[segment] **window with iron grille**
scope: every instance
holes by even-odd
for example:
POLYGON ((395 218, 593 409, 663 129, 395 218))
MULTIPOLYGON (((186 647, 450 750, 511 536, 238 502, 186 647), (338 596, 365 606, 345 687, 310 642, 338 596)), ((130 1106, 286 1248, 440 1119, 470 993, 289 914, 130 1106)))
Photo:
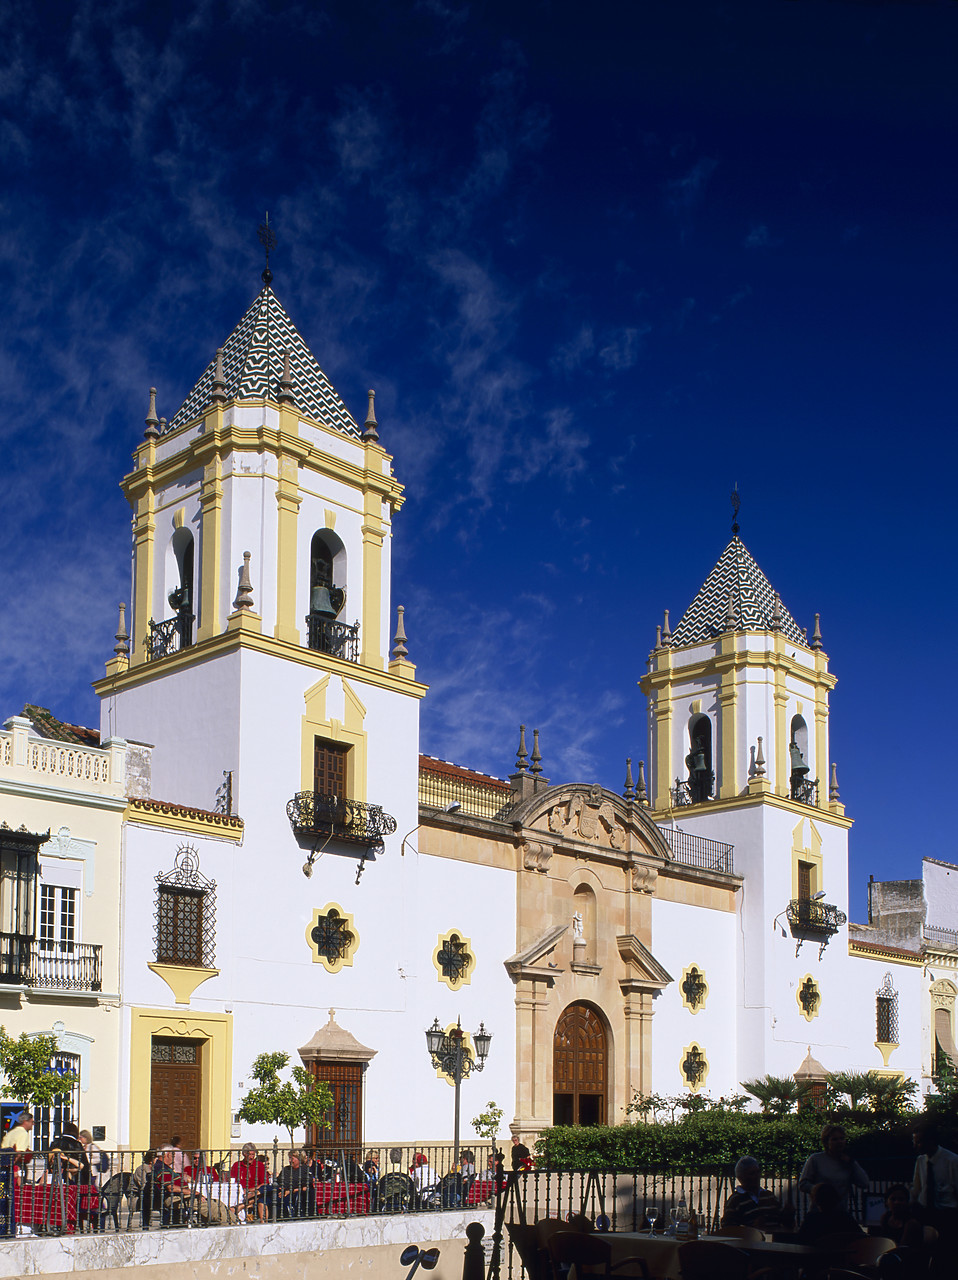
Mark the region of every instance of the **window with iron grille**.
POLYGON ((819 1012, 821 1001, 821 994, 817 983, 811 975, 806 975, 798 991, 797 996, 801 1011, 807 1021, 811 1021, 819 1012))
POLYGON ((891 974, 887 972, 881 987, 876 994, 876 1005, 877 1041, 885 1044, 898 1043, 898 992, 894 988, 891 974))
POLYGON ((434 960, 440 980, 454 990, 463 985, 468 985, 475 962, 468 939, 454 931, 440 936, 434 956, 434 960))
POLYGON ((330 903, 314 912, 313 918, 307 929, 307 940, 311 947, 315 961, 323 964, 329 972, 336 973, 344 966, 351 966, 359 943, 359 939, 352 916, 335 903, 330 903))
POLYGON ((683 1002, 690 1011, 695 1013, 704 1008, 709 989, 703 973, 694 963, 685 970, 681 984, 681 990, 683 1002))
POLYGON ((65 1079, 64 1090, 49 1106, 38 1106, 34 1109, 35 1123, 32 1133, 35 1151, 47 1151, 53 1138, 63 1132, 63 1125, 68 1122, 79 1123, 79 1105, 81 1060, 79 1055, 65 1052, 57 1052, 51 1061, 51 1070, 65 1079))
POLYGON ((215 884, 200 873, 197 852, 192 846, 181 846, 176 855, 174 870, 157 876, 155 953, 157 962, 203 968, 213 968, 215 953, 215 884))
POLYGON ((707 1059, 701 1047, 694 1043, 685 1050, 680 1066, 684 1082, 692 1092, 696 1092, 704 1082, 709 1070, 707 1059))

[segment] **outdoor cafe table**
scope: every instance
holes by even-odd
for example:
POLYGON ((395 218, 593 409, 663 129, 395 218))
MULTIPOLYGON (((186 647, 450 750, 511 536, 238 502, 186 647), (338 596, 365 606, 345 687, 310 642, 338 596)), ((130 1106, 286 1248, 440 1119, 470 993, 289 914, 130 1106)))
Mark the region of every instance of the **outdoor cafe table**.
POLYGON ((16 1188, 14 1199, 15 1220, 18 1224, 43 1228, 47 1227, 61 1229, 65 1226, 69 1234, 76 1229, 78 1217, 78 1205, 86 1218, 90 1218, 98 1209, 98 1199, 95 1189, 88 1184, 55 1186, 48 1184, 23 1184, 16 1188))
MULTIPOLYGON (((612 1260, 613 1264, 627 1257, 640 1257, 646 1262, 651 1276, 658 1280, 681 1280, 679 1249, 687 1240, 663 1234, 652 1236, 644 1232, 617 1232, 601 1235, 612 1246, 612 1260)), ((728 1237, 720 1235, 699 1235, 698 1240, 728 1244, 771 1266, 780 1265, 814 1265, 818 1262, 826 1263, 829 1256, 817 1247, 791 1243, 783 1244, 766 1241, 749 1244, 737 1237, 728 1237)))

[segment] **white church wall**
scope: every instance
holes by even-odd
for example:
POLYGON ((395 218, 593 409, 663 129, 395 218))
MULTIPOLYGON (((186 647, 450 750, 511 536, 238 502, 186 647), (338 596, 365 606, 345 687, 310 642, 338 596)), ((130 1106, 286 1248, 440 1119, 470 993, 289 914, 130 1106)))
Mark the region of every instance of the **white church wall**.
POLYGON ((656 899, 652 903, 652 953, 674 979, 654 1000, 652 1081, 654 1092, 674 1095, 686 1092, 680 1066, 685 1050, 694 1042, 704 1051, 710 1068, 702 1092, 714 1098, 737 1090, 735 1041, 736 993, 735 935, 738 925, 736 914, 656 899), (694 964, 699 968, 709 987, 704 1007, 693 1014, 682 1001, 681 983, 684 969, 694 964))
POLYGON ((958 865, 932 858, 924 858, 922 862, 922 876, 925 888, 925 899, 927 903, 927 916, 926 923, 931 926, 953 930, 958 930, 958 865))

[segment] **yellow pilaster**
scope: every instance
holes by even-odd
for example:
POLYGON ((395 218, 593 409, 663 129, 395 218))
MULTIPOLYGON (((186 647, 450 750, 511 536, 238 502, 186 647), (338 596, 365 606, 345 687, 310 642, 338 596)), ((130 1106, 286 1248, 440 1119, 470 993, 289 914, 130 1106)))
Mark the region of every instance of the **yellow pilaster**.
POLYGON ((825 691, 819 687, 816 692, 816 700, 814 712, 815 728, 815 745, 816 775, 819 781, 819 804, 824 805, 828 799, 829 776, 828 745, 828 709, 825 691))
POLYGON ((153 592, 155 536, 155 496, 151 485, 138 497, 134 525, 134 564, 135 598, 133 614, 133 631, 130 662, 134 667, 146 661, 145 639, 147 635, 153 592))
MULTIPOLYGON (((718 794, 720 798, 732 798, 738 794, 738 715, 738 674, 733 665, 723 672, 718 693, 719 717, 719 740, 721 755, 721 773, 718 794)), ((734 661, 735 634, 722 635, 720 643, 720 654, 729 656, 729 661, 734 661)))
POLYGON ((296 644, 301 642, 296 613, 296 590, 298 563, 298 513, 302 501, 298 480, 298 466, 295 458, 281 456, 278 460, 278 479, 276 493, 278 512, 277 543, 277 608, 274 635, 278 638, 296 644))
POLYGON ((222 506, 223 492, 221 459, 217 453, 205 466, 200 496, 201 524, 200 555, 200 612, 197 640, 202 641, 220 633, 220 570, 222 539, 222 506))
MULTIPOLYGON (((784 673, 778 668, 775 673, 775 686, 773 690, 775 745, 774 771, 772 779, 773 789, 776 794, 785 796, 789 795, 790 760, 788 749, 788 733, 787 712, 788 694, 784 684, 784 673)), ((778 637, 776 637, 776 650, 778 646, 778 637)))
POLYGON ((385 668, 380 642, 382 583, 382 558, 385 533, 382 518, 382 498, 378 492, 367 489, 364 496, 364 519, 362 527, 363 545, 363 605, 361 635, 361 664, 380 670, 385 668))

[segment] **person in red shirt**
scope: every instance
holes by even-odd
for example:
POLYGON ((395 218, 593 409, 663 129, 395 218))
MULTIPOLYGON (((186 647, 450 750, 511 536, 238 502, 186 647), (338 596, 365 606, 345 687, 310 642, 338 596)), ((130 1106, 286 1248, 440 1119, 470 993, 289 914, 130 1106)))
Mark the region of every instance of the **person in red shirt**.
POLYGON ((241 1158, 231 1166, 229 1176, 238 1183, 243 1196, 243 1206, 248 1216, 255 1216, 256 1205, 261 1199, 261 1191, 269 1184, 269 1176, 266 1162, 258 1158, 257 1150, 254 1144, 246 1142, 241 1149, 241 1158))

